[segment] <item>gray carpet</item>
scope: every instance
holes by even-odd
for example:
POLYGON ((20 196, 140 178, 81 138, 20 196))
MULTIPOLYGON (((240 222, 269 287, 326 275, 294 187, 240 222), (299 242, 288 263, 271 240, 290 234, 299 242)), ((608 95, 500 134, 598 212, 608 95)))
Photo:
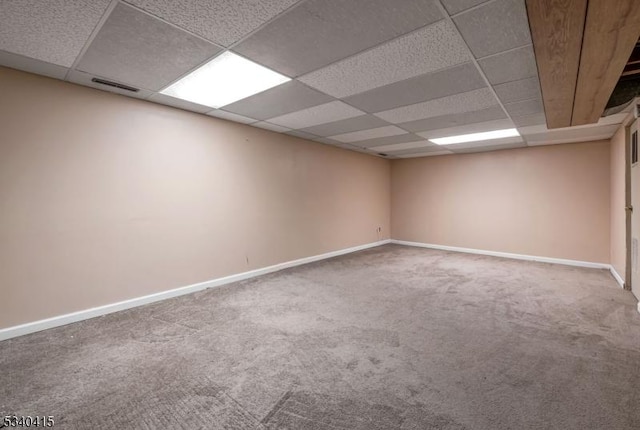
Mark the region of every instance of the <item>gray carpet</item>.
POLYGON ((55 415, 56 428, 83 429, 288 429, 292 430, 343 429, 458 429, 640 429, 640 320, 632 294, 618 288, 608 272, 604 271, 389 245, 158 303, 6 341, 0 343, 0 413, 55 415))

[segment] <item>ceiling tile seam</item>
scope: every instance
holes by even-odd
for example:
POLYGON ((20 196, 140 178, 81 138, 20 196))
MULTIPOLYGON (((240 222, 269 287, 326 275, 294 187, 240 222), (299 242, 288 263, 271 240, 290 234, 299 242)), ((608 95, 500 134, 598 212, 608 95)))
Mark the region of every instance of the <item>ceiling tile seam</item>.
POLYGON ((532 47, 533 49, 533 45, 532 43, 528 43, 523 45, 512 48, 507 49, 496 53, 490 54, 476 59, 479 61, 489 59, 500 55, 505 54, 522 49, 528 47, 532 47))
POLYGON ((495 86, 499 86, 516 82, 521 81, 528 80, 536 77, 538 85, 538 89, 542 89, 540 87, 539 77, 537 73, 536 73, 535 77, 534 75, 522 78, 514 79, 502 82, 498 83, 500 84, 495 84, 495 86))
MULTIPOLYGON (((151 95, 143 99, 148 99, 152 96, 160 93, 173 84, 213 59, 226 51, 224 47, 167 21, 133 5, 123 1, 117 0, 113 0, 107 8, 101 19, 89 38, 78 56, 65 75, 65 80, 69 80, 71 71, 83 72, 76 69, 82 58, 105 23, 117 5, 122 4, 155 19, 180 31, 186 33, 199 39, 220 49, 221 51, 210 57, 173 81, 158 91, 152 91, 151 95)), ((103 77, 104 78, 110 80, 112 78, 103 77)))
MULTIPOLYGON (((367 112, 362 109, 355 106, 341 99, 336 98, 319 90, 312 88, 313 89, 322 93, 335 100, 324 103, 315 106, 318 106, 329 103, 334 103, 332 102, 338 101, 344 104, 364 113, 365 114, 372 114, 369 112, 367 112)), ((380 127, 392 125, 390 126, 397 126, 397 125, 389 122, 381 118, 378 118, 386 123, 386 125, 381 125, 380 127)), ((335 121, 331 121, 324 123, 318 124, 316 125, 321 125, 328 124, 332 122, 340 121, 341 120, 337 120, 335 121)), ((279 115, 278 116, 272 117, 268 119, 263 120, 265 121, 269 121, 269 119, 277 118, 279 115)), ((302 128, 306 128, 308 127, 303 127, 300 129, 295 129, 295 128, 292 130, 301 130, 302 128)), ((360 130, 355 130, 357 131, 361 131, 366 130, 368 129, 364 129, 360 130)), ((290 113, 300 112, 298 111, 294 111, 290 113)), ((309 108, 305 108, 308 109, 313 108, 311 107, 309 108)), ((377 128, 379 127, 375 127, 373 128, 377 128)), ((301 109, 304 110, 306 109, 301 109)))
MULTIPOLYGON (((386 126, 375 127, 371 129, 384 127, 391 126, 397 127, 406 132, 407 133, 402 133, 394 136, 398 136, 412 135, 416 136, 414 133, 407 130, 395 124, 390 124, 386 126)), ((376 138, 367 138, 369 139, 365 139, 358 141, 348 142, 344 142, 353 145, 354 146, 366 149, 370 147, 364 147, 357 145, 358 143, 374 139, 378 139, 376 138)), ((363 131, 372 130, 370 129, 365 129, 361 130, 358 130, 354 132, 350 132, 353 133, 363 131)), ((423 140, 424 138, 417 136, 417 140, 423 140)), ((394 137, 392 136, 383 136, 379 138, 392 137, 394 137)), ((328 136, 328 138, 331 138, 335 136, 339 136, 340 135, 335 135, 333 136, 328 136)))
MULTIPOLYGON (((161 89, 156 93, 160 93, 204 65, 211 61, 215 58, 225 53, 229 52, 232 54, 245 59, 273 71, 272 69, 260 63, 241 54, 234 52, 227 48, 221 48, 222 50, 191 69, 161 89)), ((342 101, 340 99, 309 86, 295 78, 287 76, 293 81, 294 80, 298 83, 303 85, 311 90, 316 91, 332 99, 329 103, 335 101, 342 101)), ((243 100, 250 97, 256 96, 276 87, 272 87, 246 97, 237 101, 243 100)), ((276 116, 268 118, 263 121, 281 116, 282 115, 276 115, 276 116)), ((318 106, 326 103, 321 103, 312 107, 318 106)), ((222 109, 225 107, 223 106, 217 109, 222 109)), ((286 76, 285 74, 280 73, 281 75, 286 76)), ((292 111, 291 114, 298 111, 292 111)), ((348 105, 355 108, 355 106, 348 105)))
MULTIPOLYGON (((406 131, 394 125, 390 126, 381 126, 358 130, 344 133, 340 133, 328 136, 327 137, 335 140, 335 137, 346 135, 351 135, 355 133, 360 133, 379 129, 383 128, 392 127, 397 128, 403 131, 406 131)), ((377 137, 368 137, 366 138, 349 142, 344 143, 358 143, 356 142, 372 139, 377 137)), ((386 137, 403 135, 408 133, 399 133, 395 134, 386 136, 377 136, 380 137, 386 137)))
POLYGON ((229 51, 223 48, 221 51, 208 58, 203 61, 168 83, 168 84, 156 92, 160 94, 168 88, 193 72, 224 53, 229 51))
MULTIPOLYGON (((414 121, 408 121, 408 122, 397 124, 393 124, 395 125, 408 133, 415 134, 417 137, 417 133, 415 132, 413 132, 403 127, 402 124, 405 124, 413 122, 414 121)), ((425 139, 420 136, 418 136, 419 138, 423 139, 425 139)))
POLYGON ((510 105, 515 104, 522 103, 535 100, 541 100, 541 97, 539 97, 535 96, 537 97, 532 97, 525 99, 509 102, 504 103, 506 107, 506 105, 510 105))
MULTIPOLYGON (((94 30, 91 35, 80 54, 72 66, 74 70, 82 56, 86 51, 89 46, 92 42, 95 36, 100 30, 102 26, 118 3, 123 3, 117 0, 113 0, 110 4, 105 10, 103 16, 94 30)), ((169 23, 162 19, 156 16, 127 3, 125 3, 129 7, 131 7, 153 17, 155 19, 157 19, 171 26, 187 33, 193 35, 198 38, 214 45, 220 47, 222 46, 180 27, 171 23, 169 23)), ((420 30, 430 25, 433 25, 443 20, 439 20, 416 29, 398 36, 395 38, 387 40, 375 46, 361 51, 352 55, 353 56, 361 54, 361 53, 385 44, 390 42, 396 39, 407 35, 420 30)), ((308 0, 303 0, 296 3, 287 9, 270 20, 264 23, 261 27, 257 28, 254 32, 259 30, 261 28, 292 9, 302 4, 308 0)), ((340 99, 339 99, 327 94, 330 97, 334 100, 338 100, 350 106, 367 113, 370 113, 349 104, 340 99)), ((227 51, 223 48, 223 52, 218 53, 209 59, 205 60, 202 64, 204 64, 219 55, 227 51)), ((150 97, 160 92, 153 91, 146 89, 145 90, 151 93, 149 96, 150 97)), ((206 114, 216 111, 218 109, 213 109, 211 110, 204 113, 206 114)), ((445 70, 452 67, 456 67, 456 65, 448 67, 438 70, 445 70)), ((385 121, 389 125, 398 127, 398 125, 396 124, 389 123, 385 121)), ((412 133, 411 132, 401 127, 399 127, 408 133, 412 133)), ((303 83, 302 84, 317 91, 317 89, 310 87, 303 83)), ((71 70, 70 68, 67 72, 67 78, 71 70)), ((445 17, 449 15, 444 10, 445 17)), ((337 61, 345 60, 348 56, 344 58, 337 61)), ((202 65, 199 65, 192 70, 194 70, 202 65)), ((239 40, 236 44, 241 42, 243 39, 239 40)), ((228 112, 223 109, 219 109, 225 112, 228 112)), ((251 123, 252 124, 260 121, 256 120, 255 122, 251 123)), ((487 5, 485 3, 479 6, 487 5)), ((185 75, 192 72, 190 71, 185 74, 185 75)), ((245 36, 249 38, 249 35, 245 36)), ((322 67, 328 67, 326 65, 322 67)), ((179 77, 176 81, 180 79, 179 77)), ((326 94, 321 91, 321 93, 326 94)))
POLYGON ((297 78, 305 76, 314 73, 319 70, 329 67, 337 63, 344 61, 373 50, 378 48, 384 45, 392 42, 398 39, 412 34, 420 31, 428 27, 439 23, 444 20, 446 20, 448 16, 445 11, 443 18, 397 36, 386 40, 380 43, 357 52, 347 56, 326 64, 318 68, 304 73, 305 74, 294 76, 297 78))
MULTIPOLYGON (((370 115, 374 115, 377 113, 385 111, 372 112, 366 111, 363 109, 359 107, 353 105, 349 103, 343 99, 339 99, 332 96, 317 89, 310 87, 311 88, 324 94, 335 99, 334 101, 338 101, 363 112, 366 114, 370 115)), ((415 134, 415 133, 407 129, 403 128, 401 124, 392 123, 379 117, 376 117, 379 119, 385 122, 387 126, 394 126, 399 128, 405 131, 409 134, 415 134)), ((493 90, 483 73, 480 74, 485 82, 485 87, 489 87, 492 91, 495 97, 497 97, 496 93, 493 90)), ((449 68, 459 66, 463 64, 466 64, 466 61, 465 63, 461 63, 457 65, 452 66, 441 69, 438 70, 440 71, 445 70, 449 68)), ((409 103, 411 104, 400 106, 396 107, 398 108, 403 107, 410 106, 417 103, 409 103)), ((462 94, 467 91, 461 91, 463 92, 452 94, 448 95, 450 96, 460 94, 462 94)), ((473 63, 473 59, 468 62, 473 63)), ((477 64, 475 64, 476 68, 478 68, 477 64)), ((442 98, 447 97, 449 96, 445 96, 443 97, 439 97, 442 98)), ((263 120, 268 122, 268 119, 263 120)), ((412 78, 408 78, 407 80, 410 79, 414 79, 412 78)), ((364 92, 371 91, 371 90, 368 90, 364 92)), ((503 106, 500 107, 504 110, 503 106)), ((383 88, 384 86, 382 87, 377 87, 379 88, 383 88)), ((421 139, 423 138, 419 137, 417 138, 421 139)), ((373 90, 377 89, 378 88, 374 88, 373 90)), ((361 130, 355 130, 358 131, 363 131, 361 130)), ((297 80, 296 78, 296 81, 301 82, 297 80)), ((394 85, 392 84, 387 84, 390 85, 394 85)), ((403 81, 399 81, 397 82, 401 82, 403 81)), ((361 94, 363 93, 359 93, 357 94, 361 94)), ((352 96, 348 96, 346 97, 350 97, 352 96)), ((435 100, 437 99, 433 99, 431 100, 435 100)), ((317 125, 321 125, 323 124, 319 124, 317 125)), ((275 117, 270 118, 271 119, 275 117)), ((456 30, 457 32, 457 27, 456 30)), ((466 42, 465 45, 466 47, 466 42)), ((421 76, 423 75, 418 75, 421 76)), ((408 121, 411 122, 413 121, 408 121)), ((326 124, 328 123, 323 123, 326 124)))
MULTIPOLYGON (((371 113, 350 104, 341 99, 337 98, 318 89, 305 84, 297 78, 312 73, 316 71, 356 56, 384 45, 402 37, 404 37, 447 19, 448 15, 446 11, 441 11, 443 18, 392 38, 371 47, 364 49, 353 54, 322 66, 317 69, 308 72, 302 75, 286 76, 291 78, 313 90, 317 91, 332 98, 334 101, 337 100, 363 112, 367 113, 371 113)), ((201 37, 196 35, 197 37, 222 49, 222 51, 216 54, 170 83, 165 87, 157 92, 160 93, 198 68, 220 55, 232 51, 233 47, 241 43, 263 27, 297 7, 310 0, 300 0, 285 10, 244 37, 228 47, 224 47, 201 37)), ((271 68, 261 63, 236 52, 232 53, 269 69, 272 70, 271 68)), ((167 22, 150 13, 143 11, 144 13, 162 21, 167 22)), ((441 71, 451 67, 458 66, 467 62, 455 65, 436 70, 441 71)), ((170 24, 171 25, 184 31, 181 27, 170 24)), ((464 44, 464 40, 458 32, 458 35, 464 44)), ((127 3, 126 4, 139 10, 140 9, 127 3)), ((116 4, 120 0, 114 0, 116 4)), ((395 125, 390 123, 388 125, 395 125)))
POLYGON ((236 41, 226 47, 226 49, 231 49, 240 44, 252 36, 256 33, 272 23, 283 16, 289 13, 298 7, 310 0, 298 0, 298 1, 263 23, 250 32, 245 35, 236 41))
MULTIPOLYGON (((414 103, 410 103, 406 105, 397 106, 391 109, 400 109, 404 107, 413 106, 413 105, 432 101, 450 97, 466 93, 483 89, 491 88, 490 84, 483 87, 477 88, 473 90, 457 92, 442 97, 438 97, 433 99, 425 100, 421 102, 414 103)), ((364 109, 352 106, 370 115, 375 115, 379 113, 384 112, 390 109, 385 109, 381 111, 372 112, 366 111, 364 109)), ((388 123, 400 128, 410 133, 411 131, 403 128, 401 124, 405 124, 403 123, 388 123)), ((382 118, 376 117, 384 121, 387 121, 382 118)), ((415 121, 409 121, 405 123, 410 123, 415 121)), ((347 104, 344 100, 339 100, 347 104)), ((495 92, 493 96, 496 96, 495 92)))
MULTIPOLYGON (((296 78, 291 78, 291 81, 295 81, 296 83, 301 85, 309 89, 320 93, 330 98, 331 100, 301 109, 291 111, 283 114, 279 114, 260 121, 267 121, 267 122, 271 119, 276 118, 280 116, 286 115, 315 107, 325 104, 334 102, 339 101, 352 107, 359 110, 364 112, 363 110, 351 105, 336 97, 319 90, 308 85, 301 81, 296 78)), ((240 54, 234 52, 232 53, 255 63, 259 65, 259 63, 244 56, 240 54)), ((255 96, 274 88, 278 88, 276 86, 252 95, 247 97, 247 98, 255 96)), ((260 64, 260 66, 267 67, 261 64, 260 64)), ((240 101, 246 99, 241 99, 240 101)), ((221 110, 224 106, 220 108, 221 110)), ((291 130, 296 130, 295 128, 291 130)))
MULTIPOLYGON (((404 130, 408 132, 406 133, 412 133, 416 134, 416 133, 408 129, 404 128, 403 124, 409 124, 420 120, 414 120, 416 121, 411 121, 400 123, 391 123, 391 125, 393 125, 404 130)), ((449 96, 440 97, 438 98, 425 101, 426 102, 439 99, 466 93, 471 91, 461 91, 463 92, 447 95, 449 96)), ((492 89, 491 85, 487 85, 487 81, 484 79, 484 75, 481 76, 483 76, 483 80, 485 80, 485 86, 472 91, 480 90, 485 88, 492 89)), ((395 108, 392 109, 395 109, 403 107, 412 106, 412 105, 421 103, 423 102, 419 102, 417 103, 413 103, 395 108)), ((380 111, 378 112, 373 112, 375 113, 368 112, 366 113, 373 115, 377 113, 383 112, 385 111, 380 111)), ((495 97, 497 97, 497 95, 494 90, 493 92, 495 97)), ((496 103, 494 106, 500 105, 500 103, 496 103)), ((501 107, 504 112, 504 108, 502 105, 501 107)), ((424 130, 426 131, 424 132, 428 131, 430 130, 424 130)), ((427 119, 429 118, 425 118, 423 119, 427 119)), ((511 120, 510 116, 509 119, 511 120)))
MULTIPOLYGON (((452 18, 454 18, 465 14, 466 13, 479 9, 492 3, 496 1, 497 0, 486 0, 484 2, 461 11, 453 14, 454 15, 448 15, 452 18)), ((446 7, 445 10, 446 12, 446 7)))
MULTIPOLYGON (((337 102, 335 101, 341 102, 348 105, 348 104, 332 96, 318 90, 314 89, 314 90, 319 92, 331 98, 331 100, 301 109, 299 109, 286 113, 277 115, 261 120, 269 122, 269 120, 283 116, 293 114, 327 104, 337 102)), ((291 128, 291 130, 301 130, 305 128, 309 128, 309 126, 298 128, 291 128)), ((319 125, 327 124, 331 122, 340 121, 338 120, 334 120, 326 123, 316 124, 319 125)), ((251 95, 254 96, 261 94, 262 92, 251 95)), ((353 106, 349 105, 355 109, 358 109, 353 106)), ((223 106, 221 109, 225 107, 223 106)))
MULTIPOLYGON (((483 79, 495 98, 498 104, 501 108, 509 120, 511 120, 515 127, 513 119, 498 96, 497 93, 491 84, 486 75, 480 66, 477 59, 474 56, 469 46, 462 36, 462 34, 453 20, 447 13, 446 10, 442 4, 441 0, 434 0, 436 4, 445 15, 447 20, 453 25, 459 36, 462 40, 464 46, 467 50, 472 60, 471 60, 477 69, 483 79)), ((523 140, 528 147, 528 142, 523 137, 523 140)))
MULTIPOLYGON (((369 92, 373 92, 379 90, 407 81, 418 78, 425 77, 431 74, 443 72, 467 64, 473 64, 471 60, 469 61, 438 69, 398 81, 387 84, 344 97, 347 98, 358 96, 369 92)), ((445 96, 424 100, 420 102, 415 102, 396 106, 391 109, 393 109, 409 106, 420 103, 461 94, 466 92, 478 90, 483 88, 475 88, 477 89, 457 92, 452 93, 445 96)), ((373 115, 390 109, 384 109, 381 111, 375 111, 371 112, 363 109, 364 108, 357 108, 360 110, 373 115)), ((344 99, 338 99, 340 100, 344 102, 344 99)))
POLYGON ((65 75, 64 80, 69 82, 70 74, 71 72, 76 70, 76 68, 82 58, 105 23, 117 5, 120 3, 119 0, 112 0, 106 8, 98 22, 85 42, 82 48, 76 57, 74 61, 68 69, 65 75))

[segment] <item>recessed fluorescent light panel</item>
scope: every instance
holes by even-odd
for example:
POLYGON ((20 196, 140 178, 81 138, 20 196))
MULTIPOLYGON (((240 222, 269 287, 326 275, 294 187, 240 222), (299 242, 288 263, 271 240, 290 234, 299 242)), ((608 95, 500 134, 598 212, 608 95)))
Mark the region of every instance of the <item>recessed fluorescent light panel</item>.
POLYGON ((488 140, 519 136, 517 129, 513 128, 512 129, 494 130, 494 131, 475 133, 439 138, 429 139, 429 141, 439 145, 448 145, 453 144, 488 140))
POLYGON ((162 91, 161 93, 173 97, 214 108, 218 108, 289 81, 287 77, 230 52, 225 52, 181 79, 162 91))

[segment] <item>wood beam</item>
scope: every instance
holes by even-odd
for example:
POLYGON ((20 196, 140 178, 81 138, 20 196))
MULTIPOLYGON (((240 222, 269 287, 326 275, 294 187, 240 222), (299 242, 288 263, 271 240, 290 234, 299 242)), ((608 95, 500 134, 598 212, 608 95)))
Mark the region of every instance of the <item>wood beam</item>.
POLYGON ((587 0, 526 0, 527 10, 538 70, 547 125, 548 129, 570 126, 579 67, 584 25, 587 8, 587 0))
POLYGON ((583 125, 597 122, 602 114, 640 35, 640 0, 589 0, 583 38, 580 64, 572 117, 571 125, 583 125))

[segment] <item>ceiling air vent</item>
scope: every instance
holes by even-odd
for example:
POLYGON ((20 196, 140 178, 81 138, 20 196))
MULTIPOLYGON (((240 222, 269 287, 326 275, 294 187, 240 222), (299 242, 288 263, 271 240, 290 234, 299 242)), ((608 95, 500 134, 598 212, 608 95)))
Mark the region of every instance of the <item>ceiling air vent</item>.
POLYGON ((388 154, 382 153, 378 153, 379 156, 383 156, 384 157, 388 156, 388 154))
POLYGON ((139 92, 139 89, 133 87, 118 83, 98 78, 92 78, 91 81, 95 83, 112 87, 132 92, 139 92))

